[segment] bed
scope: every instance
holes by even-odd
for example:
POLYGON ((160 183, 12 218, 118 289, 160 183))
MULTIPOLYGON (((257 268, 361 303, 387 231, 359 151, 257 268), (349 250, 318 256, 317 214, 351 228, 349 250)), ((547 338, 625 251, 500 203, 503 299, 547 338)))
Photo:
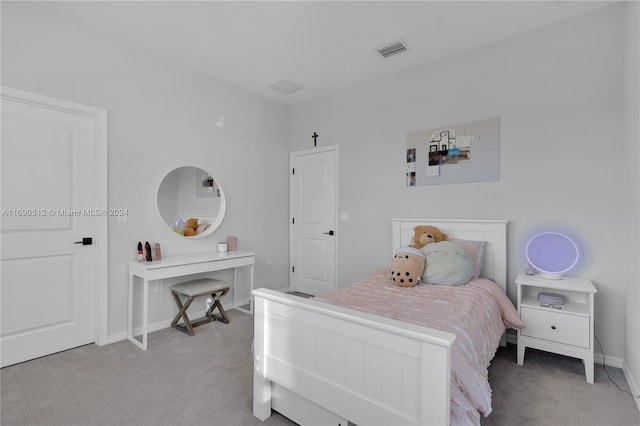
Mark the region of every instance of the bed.
MULTIPOLYGON (((460 345, 466 344, 464 335, 456 340, 456 334, 420 324, 382 316, 374 309, 357 310, 340 304, 339 299, 351 290, 338 290, 335 297, 324 295, 315 300, 266 289, 258 289, 253 291, 254 301, 254 380, 253 413, 261 420, 267 419, 273 409, 302 425, 423 425, 478 424, 479 412, 459 413, 460 397, 467 392, 456 375, 456 366, 460 345)), ((392 237, 389 260, 397 248, 409 245, 416 225, 435 225, 451 238, 486 242, 481 277, 491 280, 499 285, 508 304, 513 308, 506 298, 507 244, 507 220, 498 220, 391 219, 392 237)), ((487 342, 492 357, 499 343, 504 345, 504 323, 503 328, 487 342)), ((378 270, 357 285, 365 286, 385 279, 386 270, 378 270)), ((487 398, 490 412, 490 390, 479 398, 487 398)))

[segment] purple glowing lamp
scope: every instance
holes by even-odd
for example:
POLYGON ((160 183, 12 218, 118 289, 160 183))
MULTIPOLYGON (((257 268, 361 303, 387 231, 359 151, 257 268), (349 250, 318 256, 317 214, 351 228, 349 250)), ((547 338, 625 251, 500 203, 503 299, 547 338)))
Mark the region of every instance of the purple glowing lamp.
POLYGON ((530 265, 540 272, 540 277, 548 279, 553 279, 557 280, 562 279, 562 274, 575 266, 579 257, 578 249, 574 241, 564 234, 553 232, 546 232, 537 235, 530 239, 526 247, 526 255, 530 265))

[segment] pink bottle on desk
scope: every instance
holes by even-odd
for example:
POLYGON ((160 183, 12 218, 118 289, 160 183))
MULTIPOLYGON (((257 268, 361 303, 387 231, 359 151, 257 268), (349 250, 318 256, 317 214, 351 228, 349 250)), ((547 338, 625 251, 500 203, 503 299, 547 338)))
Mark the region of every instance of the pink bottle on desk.
POLYGON ((226 238, 227 246, 227 251, 237 251, 237 238, 234 236, 230 236, 226 238))

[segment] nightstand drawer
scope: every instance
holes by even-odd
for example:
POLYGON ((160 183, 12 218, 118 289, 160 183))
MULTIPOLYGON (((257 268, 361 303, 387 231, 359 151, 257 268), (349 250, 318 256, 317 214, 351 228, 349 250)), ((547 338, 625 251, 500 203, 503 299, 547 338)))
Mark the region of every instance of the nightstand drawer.
POLYGON ((521 317, 527 327, 520 331, 520 335, 586 348, 590 348, 590 326, 588 317, 567 314, 559 312, 554 312, 550 310, 534 309, 522 306, 521 309, 521 317))

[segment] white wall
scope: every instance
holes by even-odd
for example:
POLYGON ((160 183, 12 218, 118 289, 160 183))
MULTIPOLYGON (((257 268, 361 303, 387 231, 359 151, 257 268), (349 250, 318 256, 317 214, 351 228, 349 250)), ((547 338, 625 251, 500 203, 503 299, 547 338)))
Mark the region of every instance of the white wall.
MULTIPOLYGON (((51 15, 43 8, 26 3, 2 2, 2 85, 16 88, 106 109, 109 113, 109 207, 129 209, 128 224, 116 223, 115 218, 109 219, 109 336, 120 336, 126 330, 127 282, 127 261, 135 257, 137 241, 161 242, 164 255, 216 249, 215 243, 231 235, 238 236, 239 249, 257 252, 256 286, 279 288, 288 282, 288 110, 283 106, 253 95, 127 44, 117 39, 51 15), (191 240, 178 237, 166 227, 156 209, 155 191, 164 174, 181 165, 194 165, 210 171, 218 178, 227 196, 227 213, 222 225, 214 235, 202 240, 191 240), (214 123, 223 115, 226 125, 219 129, 214 123), (272 260, 273 268, 267 271, 266 260, 272 260)), ((151 294, 150 323, 171 320, 177 309, 166 288, 172 282, 165 282, 165 292, 151 294)), ((230 272, 221 276, 231 278, 230 272)))
MULTIPOLYGON (((634 33, 624 32, 623 5, 615 6, 322 99, 292 109, 290 119, 286 108, 74 23, 59 19, 40 8, 26 3, 2 2, 2 84, 109 110, 109 206, 130 209, 129 223, 119 224, 110 218, 109 283, 109 335, 121 334, 126 328, 126 261, 134 257, 137 240, 162 243, 164 255, 211 249, 217 240, 236 234, 241 249, 257 251, 256 285, 279 289, 288 282, 288 151, 311 148, 311 133, 319 132, 319 145, 340 144, 340 210, 350 212, 351 221, 340 223, 340 282, 343 286, 368 274, 372 264, 387 265, 390 239, 389 217, 499 217, 509 219, 509 287, 513 299, 515 275, 525 267, 524 244, 536 231, 551 229, 572 234, 583 250, 583 258, 573 274, 592 278, 598 288, 596 330, 608 356, 626 358, 637 382, 640 378, 638 323, 638 268, 624 268, 621 252, 638 253, 638 218, 637 127, 623 126, 623 112, 637 116, 637 101, 623 102, 623 69, 633 71, 633 65, 623 65, 623 40, 632 40, 634 33), (406 188, 404 179, 405 137, 408 132, 494 116, 501 116, 501 180, 497 182, 406 188), (219 231, 206 240, 182 240, 167 230, 155 209, 155 190, 164 173, 184 163, 214 171, 228 196, 227 215, 219 231), (626 317, 626 354, 622 329, 626 293, 626 312, 636 312, 626 317), (221 130, 213 124, 222 115, 226 124, 221 130), (626 162, 621 151, 636 155, 626 162), (273 270, 266 270, 266 260, 273 260, 273 270), (256 182, 270 181, 268 191, 256 182)), ((152 296, 151 322, 169 320, 175 309, 167 291, 152 296)), ((637 49, 637 41, 625 49, 637 49)))
POLYGON ((311 148, 313 131, 319 134, 318 145, 340 145, 340 211, 349 211, 351 221, 341 222, 338 234, 340 259, 339 284, 343 286, 366 276, 373 266, 389 265, 390 217, 501 218, 509 219, 509 294, 514 300, 514 277, 527 266, 524 248, 529 238, 543 229, 564 232, 574 237, 582 251, 582 258, 572 275, 590 277, 599 291, 596 297, 596 332, 608 357, 624 357, 624 337, 625 269, 622 262, 625 245, 625 212, 629 207, 628 194, 621 190, 629 180, 623 156, 623 6, 614 6, 592 13, 355 88, 292 109, 290 121, 291 151, 311 148), (411 187, 405 187, 406 133, 497 116, 501 118, 500 182, 411 187))
MULTIPOLYGON (((627 195, 629 200, 628 215, 628 230, 629 250, 627 260, 627 286, 626 309, 625 350, 625 374, 632 390, 636 395, 640 393, 640 264, 638 260, 640 256, 640 175, 639 171, 640 157, 640 2, 626 2, 625 21, 625 51, 624 80, 625 84, 624 107, 625 155, 627 159, 627 169, 629 174, 627 195)), ((640 409, 640 400, 635 400, 640 409)))

